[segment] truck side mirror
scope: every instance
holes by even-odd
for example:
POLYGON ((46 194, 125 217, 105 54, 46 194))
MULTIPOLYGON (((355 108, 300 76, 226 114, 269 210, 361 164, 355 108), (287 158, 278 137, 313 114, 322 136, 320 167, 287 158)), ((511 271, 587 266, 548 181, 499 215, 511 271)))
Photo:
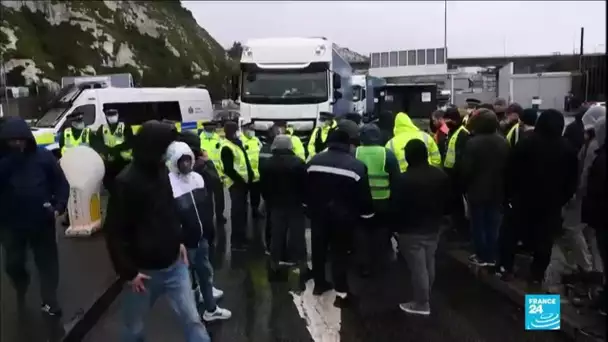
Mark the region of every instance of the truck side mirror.
POLYGON ((333 88, 336 89, 340 89, 342 86, 341 81, 341 77, 339 74, 335 73, 334 72, 332 76, 333 80, 333 88))
POLYGON ((339 91, 334 89, 333 94, 332 104, 336 103, 339 100, 343 97, 342 93, 339 91))

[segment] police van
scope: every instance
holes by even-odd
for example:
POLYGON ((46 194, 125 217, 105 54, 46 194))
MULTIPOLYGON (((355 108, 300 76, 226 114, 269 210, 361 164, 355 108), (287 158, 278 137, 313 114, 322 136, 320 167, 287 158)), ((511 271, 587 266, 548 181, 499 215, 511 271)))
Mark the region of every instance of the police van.
POLYGON ((59 134, 64 128, 69 127, 73 118, 82 115, 86 126, 95 131, 100 126, 106 123, 104 111, 108 109, 116 109, 119 113, 120 121, 133 128, 135 135, 142 123, 150 120, 167 121, 174 121, 179 130, 195 130, 201 126, 202 122, 212 120, 214 115, 213 107, 209 93, 206 89, 192 88, 116 88, 110 87, 94 89, 82 89, 82 87, 74 87, 60 93, 58 98, 53 101, 53 105, 31 128, 38 144, 57 153, 59 148, 59 134))

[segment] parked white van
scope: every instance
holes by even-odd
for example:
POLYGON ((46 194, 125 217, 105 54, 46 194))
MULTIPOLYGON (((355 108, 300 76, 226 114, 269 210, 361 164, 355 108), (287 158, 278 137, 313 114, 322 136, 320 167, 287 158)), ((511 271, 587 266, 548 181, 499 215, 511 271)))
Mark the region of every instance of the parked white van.
POLYGON ((54 100, 52 106, 31 128, 39 145, 44 146, 53 151, 58 150, 59 133, 70 124, 70 118, 78 114, 82 114, 86 125, 94 130, 106 122, 104 110, 109 109, 118 109, 121 121, 137 130, 141 124, 149 120, 167 120, 175 122, 183 130, 196 130, 202 122, 212 120, 214 116, 213 107, 209 93, 206 89, 190 88, 114 88, 82 89, 78 87, 73 87, 61 93, 58 98, 54 100))

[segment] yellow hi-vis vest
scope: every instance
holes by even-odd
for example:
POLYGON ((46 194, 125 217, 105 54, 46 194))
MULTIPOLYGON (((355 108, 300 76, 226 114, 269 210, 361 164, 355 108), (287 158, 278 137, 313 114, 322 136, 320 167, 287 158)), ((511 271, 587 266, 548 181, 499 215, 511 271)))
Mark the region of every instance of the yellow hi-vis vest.
POLYGON ((509 145, 512 146, 513 146, 518 142, 519 138, 519 129, 520 125, 521 124, 517 123, 510 129, 506 136, 506 139, 509 145))
MULTIPOLYGON (((119 145, 125 143, 125 131, 126 127, 124 122, 118 123, 114 133, 111 132, 109 125, 103 125, 102 128, 103 139, 106 146, 111 148, 119 145)), ((124 160, 129 161, 132 159, 131 150, 126 150, 119 153, 124 160)), ((108 156, 109 160, 112 161, 112 157, 108 156)), ((105 159, 107 156, 101 156, 105 159)))
POLYGON ((294 131, 293 127, 288 126, 286 129, 286 134, 290 136, 293 148, 293 151, 296 156, 305 161, 306 159, 306 151, 301 140, 298 136, 294 135, 294 131))
POLYGON ((55 135, 51 132, 45 132, 47 133, 43 133, 35 135, 35 140, 38 146, 39 145, 49 145, 54 143, 55 141, 55 135))
MULTIPOLYGON (((248 172, 246 159, 247 157, 240 147, 228 140, 222 142, 223 147, 229 148, 232 152, 234 157, 233 166, 236 171, 245 181, 245 182, 249 182, 248 172)), ((226 176, 225 181, 226 187, 230 188, 229 187, 234 184, 233 180, 226 176)))
POLYGON ((69 127, 64 130, 63 135, 64 141, 64 145, 61 151, 62 157, 68 148, 76 147, 81 145, 85 146, 89 146, 90 142, 90 128, 86 127, 83 129, 79 138, 75 140, 71 127, 69 127))
POLYGON ((410 140, 418 139, 424 142, 427 148, 429 165, 440 167, 441 165, 441 156, 437 145, 432 137, 423 131, 418 131, 411 133, 405 133, 395 136, 387 143, 386 147, 394 153, 398 160, 401 172, 406 172, 408 164, 405 158, 405 147, 410 140))
POLYGON ((457 140, 460 135, 461 131, 463 131, 469 134, 469 132, 464 126, 460 126, 454 133, 450 138, 448 142, 448 147, 446 152, 446 156, 444 162, 444 168, 453 168, 455 164, 456 160, 456 146, 457 140))
POLYGON ((199 136, 200 137, 201 145, 200 144, 201 149, 206 151, 210 160, 214 163, 220 177, 224 176, 222 163, 221 158, 222 139, 220 137, 217 133, 212 133, 211 137, 207 137, 207 132, 203 131, 199 136))
POLYGON ((262 144, 258 138, 254 136, 252 137, 248 137, 242 134, 241 140, 247 153, 254 176, 253 182, 259 181, 259 157, 262 144))
POLYGON ((386 148, 382 146, 358 146, 355 155, 357 159, 364 163, 367 167, 372 199, 377 200, 382 200, 390 198, 389 175, 385 170, 386 158, 386 148))
POLYGON ((334 120, 332 120, 331 124, 321 127, 318 126, 314 128, 311 135, 307 146, 308 152, 308 159, 312 158, 317 152, 315 143, 317 138, 320 138, 322 142, 326 142, 328 136, 330 131, 336 129, 338 123, 334 120))

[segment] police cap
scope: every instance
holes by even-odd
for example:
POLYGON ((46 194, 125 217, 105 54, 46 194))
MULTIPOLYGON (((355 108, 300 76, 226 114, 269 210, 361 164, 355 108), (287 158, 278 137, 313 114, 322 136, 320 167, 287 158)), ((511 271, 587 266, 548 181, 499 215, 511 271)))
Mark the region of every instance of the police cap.
POLYGON ((324 111, 321 111, 319 114, 319 119, 322 120, 330 120, 334 119, 335 115, 333 113, 324 111))
POLYGON ((477 99, 473 98, 468 98, 464 100, 469 108, 474 108, 478 107, 481 103, 481 101, 477 99))
POLYGON ((117 115, 119 114, 117 109, 109 108, 107 109, 105 109, 104 112, 106 116, 112 116, 117 115))
POLYGON ((204 121, 202 124, 203 127, 215 127, 219 126, 219 122, 215 120, 211 120, 207 121, 204 121))

